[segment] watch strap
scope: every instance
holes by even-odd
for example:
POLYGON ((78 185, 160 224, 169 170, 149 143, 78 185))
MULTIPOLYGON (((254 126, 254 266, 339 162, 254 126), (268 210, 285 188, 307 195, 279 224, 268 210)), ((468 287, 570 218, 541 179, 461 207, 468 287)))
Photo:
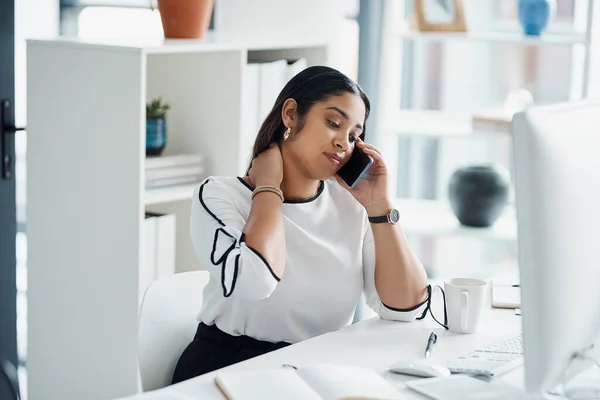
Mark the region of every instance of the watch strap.
POLYGON ((369 215, 368 219, 370 223, 389 223, 389 214, 385 214, 387 215, 371 217, 369 215))

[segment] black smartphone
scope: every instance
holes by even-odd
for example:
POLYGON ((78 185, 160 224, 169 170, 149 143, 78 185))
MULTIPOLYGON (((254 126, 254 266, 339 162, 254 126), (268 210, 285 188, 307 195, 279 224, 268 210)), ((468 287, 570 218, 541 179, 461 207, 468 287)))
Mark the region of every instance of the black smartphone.
POLYGON ((365 174, 373 163, 373 159, 362 151, 359 147, 355 147, 350 158, 342 168, 338 172, 338 174, 349 187, 354 187, 365 174))

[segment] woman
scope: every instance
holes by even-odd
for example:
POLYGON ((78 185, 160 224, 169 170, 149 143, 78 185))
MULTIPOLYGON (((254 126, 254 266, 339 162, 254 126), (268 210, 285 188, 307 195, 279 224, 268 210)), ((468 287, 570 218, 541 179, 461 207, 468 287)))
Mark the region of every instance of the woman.
POLYGON ((387 187, 387 169, 378 149, 363 141, 370 104, 366 95, 354 82, 336 70, 326 67, 311 67, 296 75, 283 89, 259 131, 254 147, 252 163, 245 177, 211 177, 205 180, 194 194, 191 215, 191 238, 202 265, 210 271, 211 278, 204 291, 196 336, 181 356, 174 373, 174 383, 346 326, 351 322, 357 302, 364 290, 368 305, 383 318, 400 321, 412 321, 425 306, 428 290, 427 276, 417 257, 413 254, 399 224, 389 223, 387 217, 394 210, 387 187), (350 189, 335 173, 345 164, 357 146, 375 160, 366 177, 350 189))

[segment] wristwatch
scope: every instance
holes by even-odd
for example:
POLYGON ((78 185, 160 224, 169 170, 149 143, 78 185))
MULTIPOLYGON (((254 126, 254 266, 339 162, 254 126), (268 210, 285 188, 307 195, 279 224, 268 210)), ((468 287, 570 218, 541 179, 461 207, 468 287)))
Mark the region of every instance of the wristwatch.
POLYGON ((396 224, 399 220, 399 211, 396 209, 392 209, 388 214, 381 216, 372 217, 368 217, 369 222, 372 223, 385 223, 396 224))

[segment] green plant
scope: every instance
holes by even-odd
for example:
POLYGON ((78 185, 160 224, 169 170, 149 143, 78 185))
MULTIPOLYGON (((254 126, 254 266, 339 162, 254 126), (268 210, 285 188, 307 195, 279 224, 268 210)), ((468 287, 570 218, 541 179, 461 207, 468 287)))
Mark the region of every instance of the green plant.
POLYGON ((170 108, 169 104, 163 101, 161 97, 159 97, 154 99, 147 103, 146 108, 146 118, 150 118, 152 117, 156 118, 165 117, 166 113, 170 108))

